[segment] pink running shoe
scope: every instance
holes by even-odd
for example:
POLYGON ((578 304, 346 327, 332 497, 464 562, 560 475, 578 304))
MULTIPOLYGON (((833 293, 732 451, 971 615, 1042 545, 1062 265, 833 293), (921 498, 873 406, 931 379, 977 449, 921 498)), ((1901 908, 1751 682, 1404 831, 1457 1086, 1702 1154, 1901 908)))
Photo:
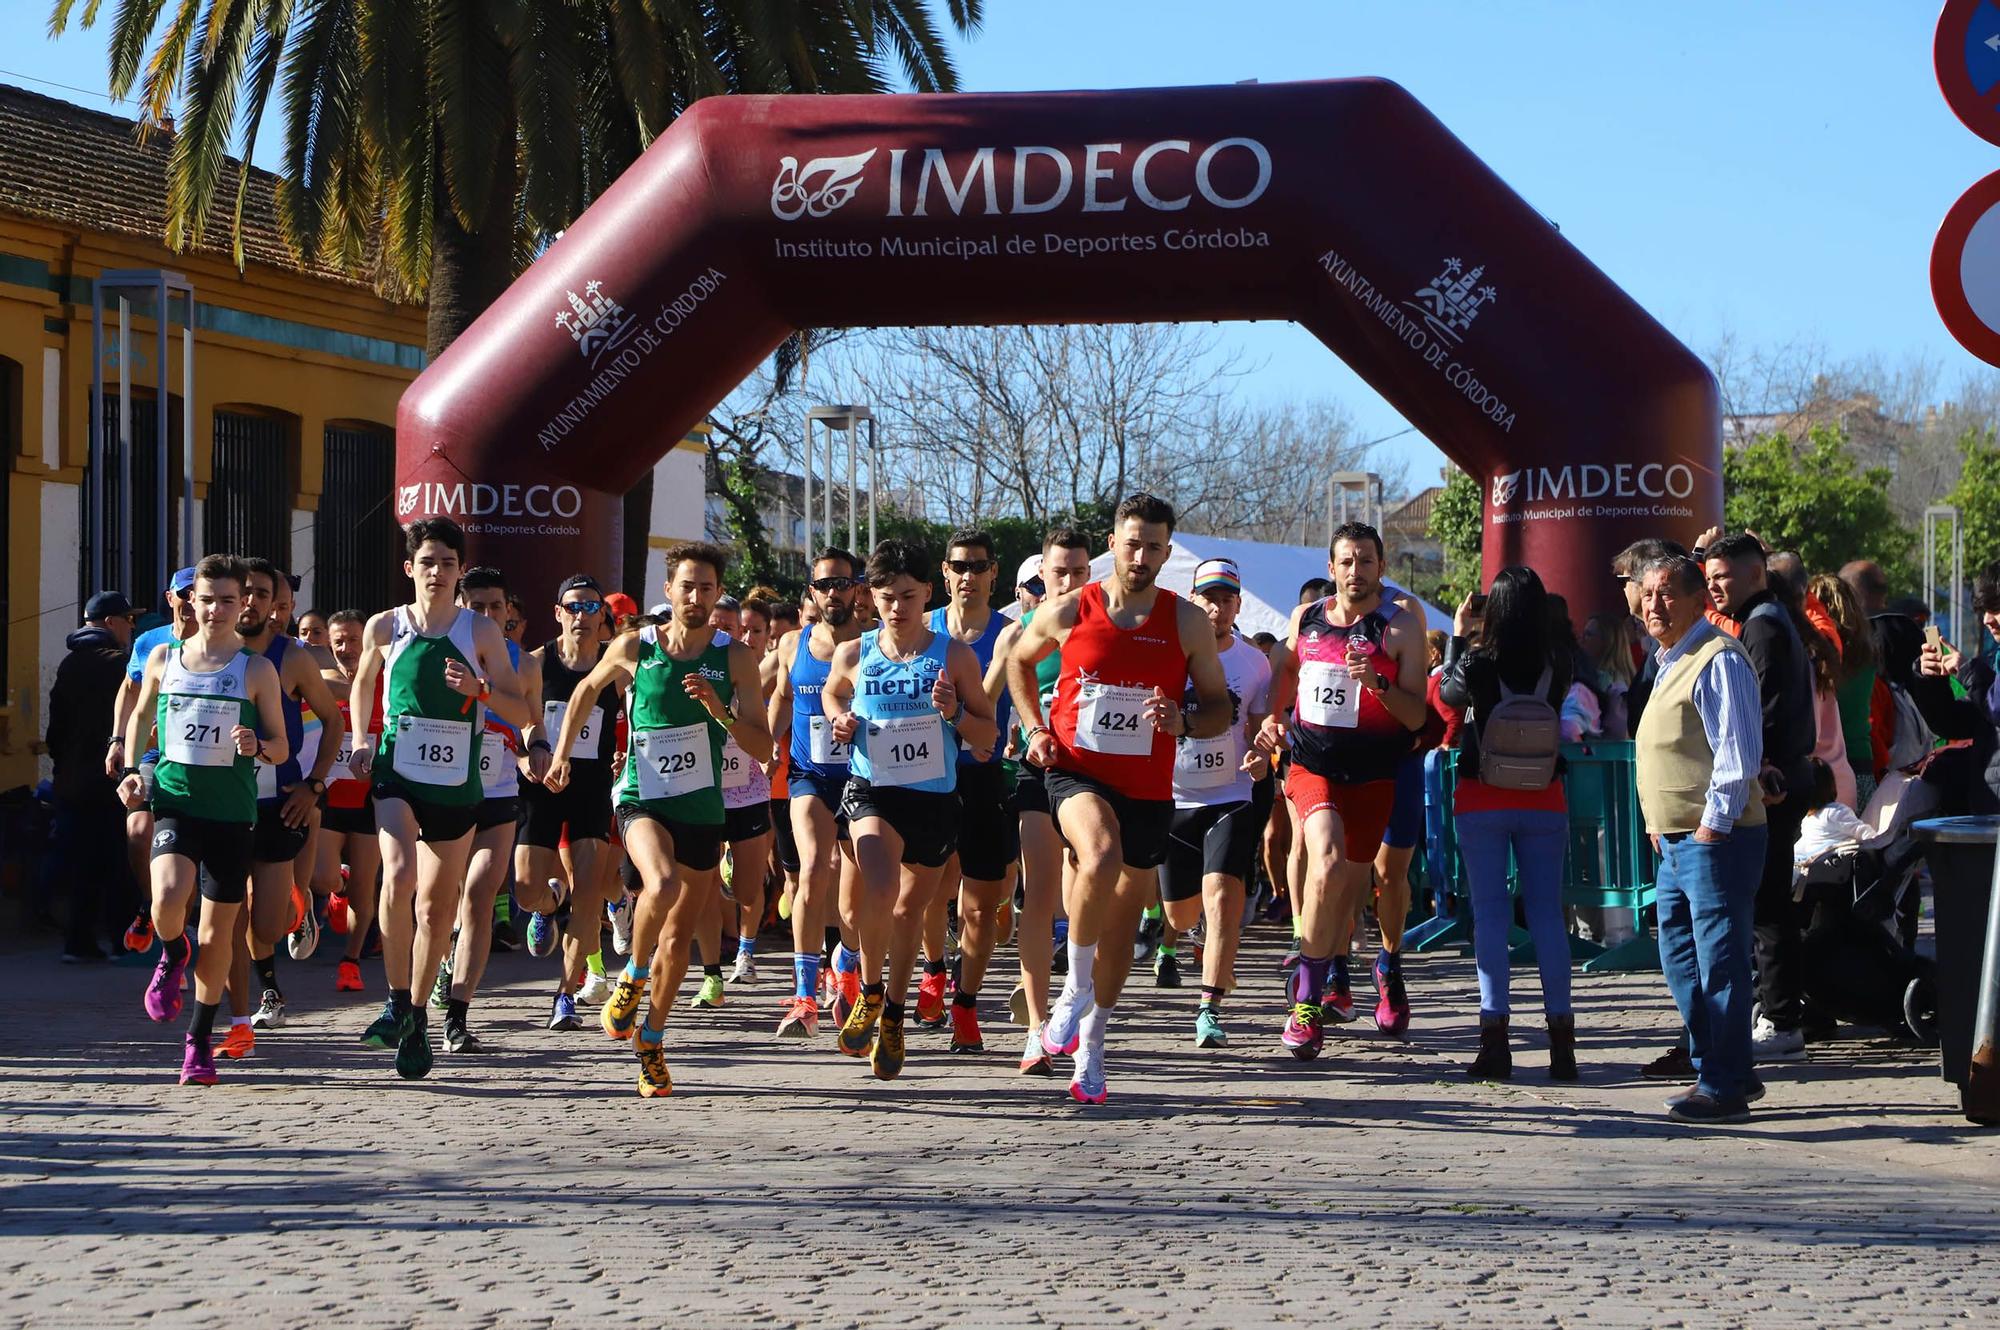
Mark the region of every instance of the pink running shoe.
POLYGON ((182 1010, 182 978, 186 965, 186 961, 175 962, 170 960, 165 946, 144 995, 144 1009, 152 1020, 163 1023, 176 1019, 182 1010))
POLYGON ((1303 964, 1293 970, 1287 986, 1292 1003, 1281 1037, 1283 1043, 1300 1061, 1312 1060, 1320 1053, 1324 1040, 1324 1015, 1321 1003, 1312 1000, 1315 980, 1309 972, 1311 967, 1303 964))
POLYGON ((1324 1019, 1339 1024, 1346 1024, 1356 1020, 1357 1013, 1351 992, 1344 988, 1330 987, 1323 995, 1319 1004, 1324 1019))
POLYGON ((1066 985, 1053 1005, 1041 1034, 1042 1047, 1050 1055, 1073 1055, 1079 1047, 1081 1019, 1094 1007, 1094 996, 1080 995, 1066 985))
POLYGON ((209 1042, 189 1033, 185 1039, 184 1062, 180 1077, 180 1084, 215 1085, 219 1079, 209 1042))
POLYGON ((1411 1012, 1400 969, 1391 971, 1378 959, 1373 970, 1378 999, 1373 1018, 1382 1033, 1400 1038, 1406 1035, 1411 1020, 1411 1012))

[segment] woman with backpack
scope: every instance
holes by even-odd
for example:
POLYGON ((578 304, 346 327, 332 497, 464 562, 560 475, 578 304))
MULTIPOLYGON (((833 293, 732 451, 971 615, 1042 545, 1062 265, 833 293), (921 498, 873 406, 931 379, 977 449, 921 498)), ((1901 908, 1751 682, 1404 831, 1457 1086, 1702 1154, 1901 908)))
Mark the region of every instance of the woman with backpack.
POLYGON ((1510 862, 1518 868, 1522 908, 1537 954, 1550 1041, 1550 1077, 1561 1082, 1577 1079, 1570 991, 1570 956, 1561 895, 1568 820, 1560 769, 1560 710, 1574 680, 1575 652, 1552 631, 1547 592, 1533 569, 1515 566, 1499 572, 1488 595, 1476 649, 1465 646, 1474 622, 1469 600, 1458 611, 1438 693, 1441 705, 1464 716, 1457 737, 1459 757, 1454 819, 1471 898, 1480 996, 1480 1050, 1467 1072, 1475 1079, 1509 1079, 1512 1067, 1509 1039, 1509 935, 1514 913, 1507 889, 1510 862))

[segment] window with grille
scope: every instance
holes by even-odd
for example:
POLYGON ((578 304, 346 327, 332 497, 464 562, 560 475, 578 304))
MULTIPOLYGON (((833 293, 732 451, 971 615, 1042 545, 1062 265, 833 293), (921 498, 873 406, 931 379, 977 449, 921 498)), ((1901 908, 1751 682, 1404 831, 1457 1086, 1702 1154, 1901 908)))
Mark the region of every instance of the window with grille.
POLYGON ((290 529, 295 476, 293 428, 287 417, 216 410, 214 421, 212 468, 204 514, 204 550, 209 552, 261 557, 290 572, 292 557, 290 529))
POLYGON ((99 538, 104 542, 105 587, 89 586, 90 560, 78 554, 78 606, 97 590, 118 589, 139 607, 157 610, 166 579, 178 564, 161 565, 157 549, 163 493, 167 517, 170 561, 179 542, 178 524, 182 489, 182 405, 179 396, 169 397, 169 442, 166 477, 160 477, 156 401, 150 392, 132 394, 131 502, 128 525, 121 518, 121 495, 125 483, 119 425, 120 405, 116 392, 104 392, 100 406, 104 422, 103 513, 91 512, 88 476, 84 488, 82 548, 88 552, 99 538), (132 564, 131 585, 125 587, 120 571, 129 545, 132 564))
POLYGON ((393 431, 381 426, 346 422, 327 425, 324 438, 325 476, 315 527, 314 606, 329 613, 339 609, 355 609, 370 615, 405 599, 408 587, 401 574, 403 555, 402 536, 393 507, 395 452, 393 431))

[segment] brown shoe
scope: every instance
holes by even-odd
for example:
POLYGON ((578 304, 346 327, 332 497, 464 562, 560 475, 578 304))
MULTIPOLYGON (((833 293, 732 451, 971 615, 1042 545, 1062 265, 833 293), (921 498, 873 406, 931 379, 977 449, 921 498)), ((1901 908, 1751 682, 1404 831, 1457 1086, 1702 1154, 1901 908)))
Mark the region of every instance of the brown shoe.
POLYGON ((1696 1074, 1689 1052, 1683 1047, 1677 1045, 1666 1053, 1641 1068, 1640 1073, 1645 1078, 1680 1081, 1693 1078, 1696 1074))

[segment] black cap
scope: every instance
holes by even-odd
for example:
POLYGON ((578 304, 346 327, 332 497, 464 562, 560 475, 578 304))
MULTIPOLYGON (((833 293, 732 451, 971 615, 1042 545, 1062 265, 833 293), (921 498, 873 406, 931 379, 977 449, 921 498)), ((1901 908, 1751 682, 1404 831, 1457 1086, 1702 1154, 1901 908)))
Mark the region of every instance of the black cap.
POLYGON ((86 622, 100 622, 113 618, 130 616, 134 610, 124 595, 115 591, 100 591, 92 596, 86 603, 83 617, 86 622))

